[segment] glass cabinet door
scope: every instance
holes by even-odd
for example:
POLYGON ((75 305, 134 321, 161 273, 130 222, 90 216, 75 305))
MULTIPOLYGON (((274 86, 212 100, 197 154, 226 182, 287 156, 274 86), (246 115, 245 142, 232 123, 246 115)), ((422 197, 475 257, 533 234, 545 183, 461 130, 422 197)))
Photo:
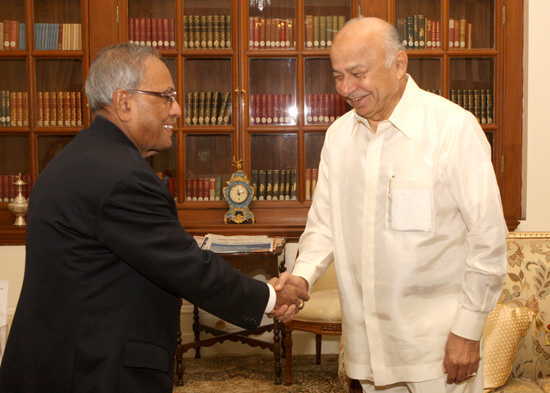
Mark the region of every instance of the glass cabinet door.
POLYGON ((296 47, 296 0, 249 0, 248 28, 248 50, 270 50, 293 49, 296 47))
POLYGON ((232 31, 231 0, 185 0, 183 3, 183 43, 184 49, 196 50, 213 49, 232 49, 232 31))
POLYGON ((441 20, 441 0, 414 1, 404 0, 395 0, 395 25, 402 39, 404 46, 408 49, 441 49, 441 45, 443 36, 441 20))
POLYGON ((82 60, 78 59, 53 59, 37 59, 35 63, 36 85, 37 94, 35 119, 37 119, 37 126, 42 127, 83 127, 83 122, 82 85, 83 85, 82 66, 82 60))
POLYGON ((409 58, 408 63, 408 72, 419 86, 421 88, 436 94, 441 95, 442 88, 441 83, 442 79, 441 72, 442 68, 441 59, 437 58, 409 58))
POLYGON ((28 117, 29 100, 27 91, 26 60, 22 59, 0 59, 0 68, 3 72, 0 72, 0 127, 28 127, 28 117))
POLYGON ((57 153, 62 150, 65 146, 71 142, 75 135, 39 135, 37 138, 38 158, 39 172, 40 173, 57 153))
POLYGON ((251 162, 251 181, 255 189, 255 199, 260 200, 296 200, 298 196, 298 191, 297 184, 298 180, 297 163, 297 135, 293 133, 285 134, 253 134, 250 136, 251 162))
POLYGON ((185 135, 185 156, 186 200, 191 201, 219 201, 224 199, 223 190, 231 176, 232 168, 232 154, 233 148, 232 136, 228 134, 203 134, 199 135, 185 135))
POLYGON ((30 187, 30 182, 29 178, 30 171, 29 160, 29 140, 28 136, 16 135, 6 135, 0 135, 0 202, 5 203, 12 201, 17 195, 16 188, 13 184, 16 180, 17 175, 22 173, 22 179, 28 184, 24 190, 24 196, 28 198, 30 187))
POLYGON ((233 125, 232 112, 233 103, 232 98, 232 62, 230 58, 192 58, 184 60, 184 70, 185 104, 184 112, 186 126, 210 126, 233 125))
POLYGON ((350 0, 304 0, 304 42, 303 44, 305 49, 327 49, 331 47, 333 38, 336 34, 350 18, 350 0))
POLYGON ((0 27, 2 30, 2 39, 0 42, 0 51, 13 50, 26 50, 26 39, 25 8, 25 0, 16 0, 14 1, 3 1, 0 11, 0 27))
POLYGON ((455 58, 451 60, 449 77, 450 89, 450 99, 454 102, 473 113, 481 124, 490 124, 494 123, 494 107, 493 102, 494 80, 494 59, 490 58, 455 58))
POLYGON ((140 45, 152 46, 160 50, 167 49, 173 49, 176 47, 175 26, 175 21, 176 7, 174 1, 163 1, 145 2, 138 0, 128 0, 128 37, 129 41, 140 45))
POLYGON ((321 124, 328 125, 345 113, 348 109, 345 99, 336 92, 330 59, 326 58, 305 58, 304 77, 305 92, 303 113, 306 125, 310 125, 321 124))
POLYGON ((494 30, 495 23, 494 0, 450 0, 449 11, 449 49, 471 49, 494 48, 495 31, 494 30))
POLYGON ((256 58, 250 60, 249 73, 250 98, 249 109, 249 117, 250 125, 258 126, 281 125, 297 125, 296 90, 296 58, 256 58))
POLYGON ((34 50, 82 50, 82 33, 80 0, 69 0, 62 2, 53 2, 49 0, 34 0, 34 50))

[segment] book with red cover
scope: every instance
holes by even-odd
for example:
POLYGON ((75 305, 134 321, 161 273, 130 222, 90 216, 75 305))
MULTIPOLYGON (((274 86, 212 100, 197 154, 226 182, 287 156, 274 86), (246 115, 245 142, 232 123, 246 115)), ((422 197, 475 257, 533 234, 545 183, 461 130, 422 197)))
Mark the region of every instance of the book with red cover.
POLYGON ((273 94, 266 94, 266 122, 267 124, 271 124, 273 123, 274 111, 274 101, 273 94))
POLYGON ((169 36, 168 34, 169 41, 169 45, 171 49, 174 49, 176 47, 175 34, 175 22, 174 18, 168 18, 168 28, 169 36))
POLYGON ((282 20, 280 22, 279 35, 280 45, 281 49, 286 49, 287 38, 286 37, 286 21, 282 20))
POLYGON ((4 20, 3 23, 3 49, 5 50, 9 50, 10 48, 10 28, 11 24, 9 20, 4 20))
POLYGON ((265 18, 259 18, 259 40, 258 38, 259 44, 259 49, 265 49, 266 47, 266 22, 265 18))

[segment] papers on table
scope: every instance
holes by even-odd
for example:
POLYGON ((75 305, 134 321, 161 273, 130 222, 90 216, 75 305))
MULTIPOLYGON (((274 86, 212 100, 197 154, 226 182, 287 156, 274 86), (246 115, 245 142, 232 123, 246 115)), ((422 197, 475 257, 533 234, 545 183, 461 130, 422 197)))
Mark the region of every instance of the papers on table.
POLYGON ((243 235, 235 236, 227 236, 212 234, 208 234, 204 236, 196 236, 194 237, 201 249, 210 250, 217 253, 237 253, 260 252, 271 252, 278 246, 284 244, 284 238, 278 237, 270 237, 262 235, 254 236, 247 236, 243 235))

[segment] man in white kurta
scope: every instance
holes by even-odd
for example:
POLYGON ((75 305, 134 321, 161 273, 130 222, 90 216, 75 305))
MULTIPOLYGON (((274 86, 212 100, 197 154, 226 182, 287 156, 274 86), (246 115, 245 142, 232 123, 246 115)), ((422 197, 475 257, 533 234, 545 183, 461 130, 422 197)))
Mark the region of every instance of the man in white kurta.
MULTIPOLYGON (((450 383, 476 380, 476 373, 480 357, 455 368, 449 361, 458 349, 448 343, 449 337, 478 345, 486 319, 496 303, 504 280, 506 255, 505 240, 507 232, 487 138, 472 114, 443 98, 420 89, 406 70, 406 54, 400 50, 389 69, 390 77, 382 73, 371 80, 365 74, 377 72, 374 57, 361 60, 366 49, 352 43, 359 29, 378 27, 379 21, 364 17, 346 26, 335 40, 331 55, 338 92, 355 108, 336 121, 328 130, 321 155, 318 181, 306 228, 300 240, 299 255, 292 274, 307 279, 310 288, 334 259, 341 301, 346 374, 353 379, 373 381, 374 386, 427 381, 445 378, 454 373, 450 383), (362 51, 355 58, 354 50, 362 51)), ((374 54, 379 47, 373 38, 369 44, 374 54)), ((386 68, 385 59, 379 59, 386 68)))

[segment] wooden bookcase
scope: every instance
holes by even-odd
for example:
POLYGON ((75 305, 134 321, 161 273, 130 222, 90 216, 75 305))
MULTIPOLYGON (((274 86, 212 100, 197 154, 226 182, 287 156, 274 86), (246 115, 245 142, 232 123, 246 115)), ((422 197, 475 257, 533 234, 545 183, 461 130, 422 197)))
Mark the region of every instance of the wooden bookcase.
MULTIPOLYGON (((523 80, 523 1, 497 0, 403 0, 387 1, 345 0, 270 0, 258 0, 253 4, 248 0, 93 0, 60 0, 51 5, 47 0, 14 0, 0 10, 0 20, 15 20, 25 23, 26 49, 0 50, 0 90, 19 91, 28 93, 28 125, 0 126, 0 174, 28 173, 32 185, 49 159, 75 135, 81 127, 38 125, 38 91, 81 91, 90 63, 103 46, 135 38, 130 32, 139 17, 151 24, 173 23, 172 36, 160 49, 173 76, 183 114, 176 131, 176 142, 171 150, 156 155, 150 161, 156 171, 173 180, 181 222, 190 233, 252 234, 259 233, 297 238, 304 229, 311 193, 306 188, 311 170, 316 168, 326 129, 343 108, 337 104, 327 45, 308 45, 309 27, 331 19, 336 27, 340 15, 346 20, 357 15, 381 17, 393 23, 408 16, 420 15, 440 23, 440 47, 408 49, 410 61, 409 72, 422 88, 435 90, 449 99, 457 91, 492 91, 494 116, 491 123, 481 124, 493 148, 493 161, 501 191, 508 226, 515 229, 521 217, 521 164, 523 80), (258 221, 253 225, 225 225, 222 218, 228 206, 225 201, 193 200, 193 179, 230 178, 232 156, 244 160, 249 178, 257 171, 295 171, 296 199, 256 200, 250 205, 258 221), (34 38, 36 23, 81 23, 81 50, 37 50, 34 38), (199 125, 192 117, 192 102, 187 98, 214 92, 220 101, 227 92, 231 108, 225 121, 199 125), (225 46, 199 42, 190 46, 189 20, 219 21, 221 16, 230 27, 225 46), (449 19, 466 19, 471 25, 471 48, 449 48, 449 19), (320 107, 332 109, 321 117, 314 109, 320 107), (259 26, 256 38, 253 26, 259 26)), ((14 218, 7 210, 7 203, 0 201, 0 244, 24 244, 25 229, 12 226, 14 218)), ((82 93, 84 127, 92 120, 82 93)))

